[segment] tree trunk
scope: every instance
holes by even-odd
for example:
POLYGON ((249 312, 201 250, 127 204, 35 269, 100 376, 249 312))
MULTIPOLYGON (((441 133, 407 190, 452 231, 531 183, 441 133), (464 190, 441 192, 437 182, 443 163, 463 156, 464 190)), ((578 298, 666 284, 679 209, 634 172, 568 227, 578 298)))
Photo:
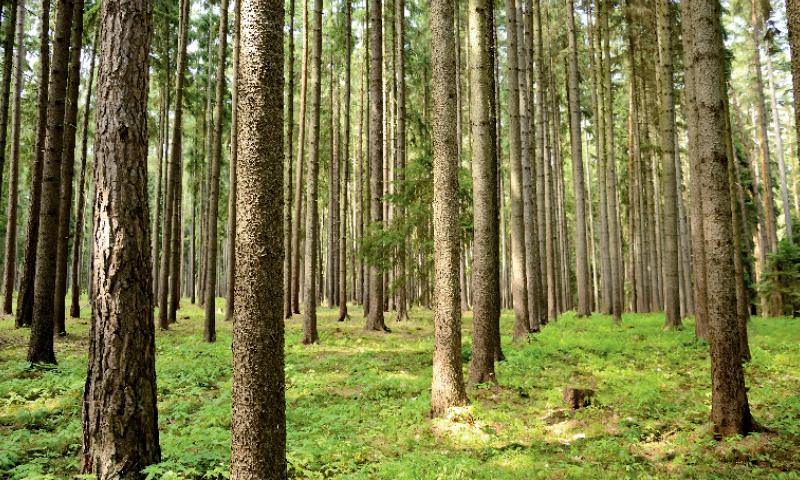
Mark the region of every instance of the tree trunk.
POLYGON ((80 60, 82 47, 84 0, 74 0, 73 23, 72 27, 67 91, 62 160, 58 233, 54 303, 54 332, 62 336, 66 335, 65 318, 65 303, 67 280, 68 254, 73 192, 74 164, 77 118, 78 120, 78 97, 80 81, 80 60))
POLYGON ((789 242, 793 242, 792 224, 787 179, 787 172, 785 160, 780 113, 777 97, 775 83, 773 77, 773 68, 769 49, 766 53, 766 59, 768 83, 770 94, 770 101, 772 112, 773 128, 775 141, 776 153, 779 169, 782 206, 785 228, 785 237, 789 242))
POLYGON ((208 271, 206 277, 205 325, 204 334, 205 341, 213 343, 216 339, 216 304, 217 270, 217 249, 218 239, 217 226, 219 206, 219 199, 220 167, 222 152, 223 111, 226 84, 225 75, 227 55, 228 15, 229 0, 221 0, 220 7, 219 36, 219 48, 217 70, 216 74, 215 111, 212 151, 211 153, 210 180, 206 251, 208 271))
POLYGON ((304 318, 302 343, 307 345, 319 342, 316 313, 317 301, 317 273, 319 233, 318 196, 320 126, 321 61, 322 29, 322 0, 313 0, 312 18, 313 26, 311 44, 311 70, 310 74, 311 92, 311 118, 309 136, 310 147, 306 181, 306 202, 307 206, 306 219, 304 305, 304 318))
MULTIPOLYGON (((235 298, 235 268, 236 214, 237 181, 238 127, 238 74, 240 58, 240 46, 241 0, 234 0, 235 13, 234 18, 233 73, 232 91, 231 136, 229 167, 228 237, 227 242, 227 253, 228 259, 226 271, 227 281, 227 296, 225 316, 225 321, 232 321, 233 317, 235 298)), ((284 270, 284 298, 289 299, 289 288, 288 284, 290 277, 287 268, 289 260, 289 256, 287 252, 284 270)), ((288 235, 291 218, 287 216, 288 223, 284 226, 285 243, 287 250, 291 247, 288 235)), ((290 128, 287 136, 291 139, 291 132, 293 115, 289 114, 290 128)), ((293 92, 293 75, 290 79, 290 92, 293 92)), ((291 173, 289 171, 287 184, 291 185, 291 173)), ((290 196, 286 196, 286 201, 290 202, 290 196)), ((285 312, 291 313, 290 309, 285 308, 285 312)), ((293 17, 293 8, 294 2, 292 2, 292 19, 293 17)), ((289 113, 293 111, 292 107, 289 107, 289 113)), ((291 148, 288 158, 291 159, 291 148)), ((286 211, 291 211, 287 206, 286 211)), ((293 104, 290 97, 290 105, 293 104)), ((288 300, 284 303, 288 305, 288 300)))
POLYGON ((275 0, 242 0, 241 30, 242 36, 239 72, 239 111, 237 168, 236 283, 234 304, 231 475, 231 480, 282 479, 287 478, 286 447, 283 302, 282 283, 274 281, 282 275, 283 249, 283 223, 276 220, 283 214, 283 166, 282 162, 283 128, 283 2, 275 0))
POLYGON ((50 72, 50 40, 49 34, 50 0, 42 0, 40 40, 40 50, 39 55, 40 61, 39 90, 37 96, 37 123, 35 151, 30 169, 31 173, 30 192, 23 268, 20 281, 15 322, 17 328, 31 325, 33 305, 34 281, 36 269, 36 255, 39 235, 39 218, 41 207, 42 170, 43 166, 46 131, 47 127, 48 92, 50 72))
POLYGON ((70 34, 75 0, 58 0, 54 45, 49 83, 48 112, 48 120, 42 176, 41 209, 39 219, 39 227, 44 236, 37 244, 36 274, 34 280, 34 291, 32 325, 28 355, 28 361, 32 363, 56 363, 53 347, 55 280, 56 268, 57 238, 53 238, 58 233, 63 139, 64 135, 65 103, 67 88, 70 34))
POLYGON ((162 236, 159 300, 159 328, 163 330, 169 330, 169 320, 170 303, 168 303, 170 284, 170 268, 172 261, 173 239, 172 240, 175 220, 175 199, 179 195, 180 185, 179 181, 180 171, 180 161, 182 153, 182 120, 184 87, 186 64, 187 35, 189 15, 189 4, 191 0, 180 0, 179 36, 176 73, 175 108, 173 129, 171 143, 164 212, 164 224, 162 236))
MULTIPOLYGON (((290 0, 289 19, 287 74, 288 84, 286 95, 286 130, 285 161, 286 165, 284 227, 284 246, 285 250, 284 267, 284 316, 287 320, 292 317, 292 267, 293 253, 292 235, 293 170, 294 106, 294 87, 295 67, 294 60, 295 8, 296 0, 290 0)), ((232 234, 229 238, 229 245, 233 247, 235 240, 235 218, 231 219, 231 215, 235 216, 235 198, 229 201, 229 230, 232 234)), ((234 73, 237 71, 239 32, 237 28, 235 32, 234 61, 237 65, 234 69, 234 73)), ((227 313, 232 311, 233 294, 229 294, 229 307, 226 313, 226 319, 230 318, 227 313)), ((234 162, 230 161, 231 173, 235 172, 234 162)), ((229 279, 233 280, 233 270, 229 269, 229 279)), ((241 0, 237 0, 237 14, 236 21, 238 22, 238 7, 241 0)), ((230 184, 233 189, 235 184, 233 176, 230 184)), ((233 87, 233 95, 237 94, 237 88, 233 87)), ((231 268, 236 262, 230 262, 231 268)), ((232 145, 232 155, 235 150, 232 145)), ((232 112, 236 112, 235 106, 232 112)))
POLYGON ((693 82, 697 101, 697 151, 693 159, 701 176, 691 179, 701 184, 703 213, 702 220, 704 233, 708 310, 712 381, 712 418, 717 432, 725 436, 748 433, 755 427, 749 409, 742 365, 740 359, 739 333, 736 310, 730 307, 736 303, 731 220, 730 193, 728 178, 728 159, 724 146, 725 124, 722 86, 724 75, 723 43, 721 33, 719 4, 712 0, 690 0, 689 5, 693 34, 693 48, 689 51, 694 78, 704 78, 703 82, 693 82))
POLYGON ((4 32, 3 53, 3 66, 2 79, 0 85, 0 190, 2 187, 2 183, 5 161, 9 114, 9 105, 11 97, 11 85, 13 56, 15 39, 15 32, 17 25, 18 9, 18 0, 10 0, 8 3, 8 13, 7 17, 3 19, 6 23, 4 32))
POLYGON ((463 378, 461 356, 461 316, 459 286, 460 228, 459 221, 457 136, 455 126, 452 121, 456 114, 455 88, 454 17, 454 2, 447 0, 432 0, 431 5, 431 49, 433 101, 433 120, 432 127, 433 149, 433 192, 435 288, 433 373, 431 399, 431 413, 435 416, 445 416, 451 407, 465 405, 467 401, 463 378))
MULTIPOLYGON (((351 106, 351 69, 352 47, 352 6, 350 0, 345 0, 345 61, 344 124, 344 145, 343 164, 344 174, 341 198, 342 202, 341 217, 339 264, 339 290, 338 294, 339 312, 339 322, 349 318, 347 306, 347 251, 348 193, 350 169, 350 128, 351 106)), ((354 269, 351 274, 355 275, 354 269)), ((399 4, 403 0, 398 0, 399 4)))
POLYGON ((304 184, 304 177, 303 173, 305 161, 304 153, 306 137, 305 133, 306 121, 306 104, 308 76, 308 13, 307 0, 303 0, 303 44, 301 78, 298 141, 296 177, 294 191, 294 216, 292 226, 291 268, 292 282, 291 294, 292 312, 296 314, 300 313, 299 305, 300 277, 300 251, 302 216, 303 209, 302 196, 304 184))
POLYGON ((152 5, 146 0, 128 0, 124 2, 104 2, 101 10, 102 36, 98 88, 95 163, 95 181, 93 283, 97 301, 93 306, 89 352, 89 363, 83 405, 83 447, 81 471, 101 479, 143 479, 142 468, 161 461, 157 415, 152 275, 150 256, 147 174, 147 117, 149 45, 152 29, 152 5))
POLYGON ((16 270, 17 246, 17 229, 18 215, 20 142, 21 120, 21 95, 23 87, 22 70, 25 57, 24 37, 25 19, 25 0, 20 0, 17 6, 16 28, 15 32, 17 48, 13 61, 14 85, 12 108, 11 155, 11 162, 9 168, 9 183, 6 237, 5 243, 4 288, 3 314, 12 314, 12 303, 16 270))

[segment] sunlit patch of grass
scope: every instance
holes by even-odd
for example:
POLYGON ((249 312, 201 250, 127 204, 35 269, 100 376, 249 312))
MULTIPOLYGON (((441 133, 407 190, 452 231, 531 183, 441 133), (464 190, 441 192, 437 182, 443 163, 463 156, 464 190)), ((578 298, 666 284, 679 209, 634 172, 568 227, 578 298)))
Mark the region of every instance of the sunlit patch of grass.
MULTIPOLYGON (((503 347, 507 360, 497 365, 498 386, 484 385, 467 389, 473 403, 445 418, 430 419, 430 385, 433 332, 431 311, 412 309, 410 321, 397 323, 387 314, 393 334, 365 332, 362 309, 350 305, 351 320, 337 323, 338 310, 321 308, 318 313, 321 345, 301 346, 302 315, 286 321, 286 350, 288 459, 292 478, 490 479, 695 478, 797 478, 800 462, 800 320, 753 318, 749 330, 753 358, 747 367, 750 402, 756 418, 776 432, 721 442, 714 439, 709 423, 710 385, 707 345, 695 339, 691 322, 681 331, 664 331, 662 314, 626 315, 619 327, 607 315, 579 318, 567 313, 522 344, 511 345, 512 314, 502 315, 503 347), (568 385, 596 390, 593 406, 575 411, 562 405, 562 388, 568 385)), ((156 333, 162 463, 147 469, 151 478, 224 478, 230 456, 231 323, 223 321, 224 299, 216 301, 218 341, 209 345, 202 340, 204 310, 185 301, 170 331, 156 333)), ((56 339, 57 368, 30 368, 24 360, 29 330, 13 328, 12 318, 0 319, 0 478, 66 478, 77 472, 80 443, 80 413, 88 340, 88 309, 80 320, 68 320, 69 337, 56 339)), ((471 356, 472 315, 464 314, 463 358, 471 356)))

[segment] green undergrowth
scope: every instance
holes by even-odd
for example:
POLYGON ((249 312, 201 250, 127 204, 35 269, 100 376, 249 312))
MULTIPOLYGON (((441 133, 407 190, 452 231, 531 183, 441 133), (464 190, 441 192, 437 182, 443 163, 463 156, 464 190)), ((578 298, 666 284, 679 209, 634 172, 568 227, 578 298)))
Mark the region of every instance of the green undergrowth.
MULTIPOLYGON (((695 339, 691 323, 682 331, 662 331, 663 315, 625 315, 621 327, 602 315, 579 319, 568 313, 523 344, 512 345, 509 334, 502 337, 506 360, 497 366, 499 386, 481 385, 468 389, 472 404, 442 419, 429 418, 432 336, 431 311, 413 310, 411 322, 390 322, 392 334, 365 333, 361 310, 351 306, 351 321, 336 323, 337 311, 319 310, 321 345, 301 346, 301 319, 287 320, 286 363, 288 458, 291 478, 410 479, 777 478, 800 479, 800 319, 753 319, 749 327, 753 359, 747 367, 750 404, 757 420, 772 431, 739 438, 715 441, 709 421, 710 381, 707 345, 695 339), (577 411, 564 409, 561 398, 565 385, 595 389, 594 405, 577 411)), ((29 330, 15 330, 11 318, 0 319, 0 479, 74 478, 78 471, 81 428, 80 411, 88 342, 88 310, 80 320, 68 320, 69 337, 56 339, 57 367, 32 368, 24 361, 29 330)), ((148 479, 228 478, 230 450, 231 324, 221 320, 223 303, 218 303, 218 342, 209 345, 202 341, 202 310, 185 302, 171 331, 157 333, 157 372, 162 463, 147 468, 148 479)), ((465 315, 463 357, 467 363, 471 353, 471 314, 465 315)), ((503 312, 502 332, 512 332, 512 313, 503 312)))

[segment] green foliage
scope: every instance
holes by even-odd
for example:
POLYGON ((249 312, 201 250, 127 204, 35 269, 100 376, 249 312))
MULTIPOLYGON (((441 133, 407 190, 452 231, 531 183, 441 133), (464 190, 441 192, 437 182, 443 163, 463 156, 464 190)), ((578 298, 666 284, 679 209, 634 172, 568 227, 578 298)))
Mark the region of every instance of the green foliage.
POLYGON ((800 246, 796 243, 792 242, 787 239, 782 239, 779 243, 776 252, 768 254, 767 265, 759 287, 760 291, 767 295, 779 294, 783 298, 784 314, 796 316, 800 313, 800 246))
MULTIPOLYGON (((690 320, 685 331, 662 331, 663 315, 626 315, 620 328, 604 315, 581 320, 568 313, 523 344, 512 345, 509 334, 502 337, 506 360, 496 368, 501 386, 483 385, 468 390, 473 404, 448 420, 429 418, 432 338, 431 311, 412 310, 412 321, 393 324, 390 335, 363 333, 360 309, 351 306, 352 322, 336 323, 336 310, 320 309, 321 345, 300 346, 301 324, 295 319, 286 322, 287 454, 291 478, 405 479, 632 478, 796 478, 800 463, 800 397, 795 367, 800 359, 800 319, 753 319, 749 325, 752 357, 747 373, 751 407, 758 421, 776 431, 739 439, 715 441, 709 424, 710 380, 707 346, 694 338, 690 320), (575 411, 563 409, 560 392, 565 385, 589 387, 598 391, 593 407, 575 411)), ((68 322, 69 337, 55 339, 59 365, 49 369, 30 368, 24 360, 28 330, 15 330, 11 318, 0 322, 0 479, 53 479, 76 478, 81 434, 80 414, 88 337, 88 318, 68 322)), ((157 366, 162 462, 145 469, 147 479, 228 479, 230 453, 231 323, 219 321, 219 341, 212 345, 202 341, 202 310, 185 304, 171 330, 157 333, 157 366)), ((465 316, 462 356, 466 362, 471 354, 471 317, 465 316)), ((512 332, 513 316, 504 311, 501 331, 512 332)))

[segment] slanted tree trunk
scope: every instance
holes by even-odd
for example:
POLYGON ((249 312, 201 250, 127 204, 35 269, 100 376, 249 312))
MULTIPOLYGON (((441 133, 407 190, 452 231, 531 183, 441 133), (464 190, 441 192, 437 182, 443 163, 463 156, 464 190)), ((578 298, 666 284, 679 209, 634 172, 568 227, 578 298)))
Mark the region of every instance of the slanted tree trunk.
MULTIPOLYGON (((233 317, 235 298, 235 249, 237 217, 236 212, 237 182, 238 126, 238 75, 240 56, 241 33, 240 29, 241 19, 241 0, 234 0, 235 13, 234 18, 233 72, 232 95, 231 103, 232 107, 231 118, 231 138, 229 166, 228 236, 227 243, 227 251, 228 259, 226 271, 227 279, 227 298, 225 316, 225 321, 232 321, 233 317)), ((284 297, 288 298, 289 294, 288 284, 290 276, 285 266, 284 271, 284 297)), ((288 216, 288 222, 284 227, 285 244, 288 251, 290 247, 290 240, 287 234, 292 219, 288 216)), ((288 136, 291 140, 293 115, 289 114, 290 124, 288 136)), ((291 185, 291 171, 286 177, 291 185)), ((289 264, 289 256, 287 252, 285 265, 289 264)), ((290 77, 290 86, 293 85, 293 77, 290 77)), ((291 202, 290 196, 286 196, 286 201, 291 202)), ((291 95, 288 104, 293 105, 291 95)), ((292 18, 294 3, 292 1, 292 18)), ((288 90, 293 93, 293 87, 288 90)), ((288 157, 291 159, 291 149, 288 157)), ((293 112, 291 106, 289 111, 293 112)))
POLYGON ((704 234, 708 311, 712 382, 712 420, 718 433, 725 436, 748 433, 755 428, 749 409, 743 371, 740 358, 739 332, 736 309, 730 306, 737 304, 734 277, 732 215, 730 204, 730 189, 728 179, 728 157, 725 151, 725 134, 724 105, 722 88, 724 76, 724 50, 721 33, 719 3, 712 0, 690 0, 688 7, 691 11, 691 28, 693 32, 693 47, 688 54, 695 79, 702 77, 704 82, 695 81, 694 86, 697 105, 697 150, 693 158, 701 175, 691 180, 700 183, 702 195, 702 221, 704 234))
MULTIPOLYGON (((369 6, 369 41, 371 48, 369 59, 369 148, 368 156, 370 164, 370 220, 372 233, 376 234, 383 229, 384 214, 383 203, 384 182, 383 159, 384 154, 383 141, 383 66, 381 48, 383 41, 382 18, 382 0, 368 0, 369 6)), ((379 267, 373 263, 369 269, 369 313, 364 330, 389 331, 385 324, 384 317, 384 290, 383 273, 379 267)))
POLYGON ((310 77, 311 87, 311 113, 309 137, 310 146, 306 182, 306 202, 307 206, 306 219, 305 261, 304 302, 304 318, 302 343, 307 345, 319 342, 316 313, 317 301, 317 273, 319 234, 318 193, 319 159, 320 127, 321 60, 322 38, 322 0, 313 0, 312 14, 311 65, 310 77))
POLYGON ((664 217, 664 257, 663 255, 665 328, 681 328, 680 303, 678 268, 679 239, 678 234, 678 212, 675 152, 675 119, 672 50, 672 3, 668 0, 658 0, 657 8, 659 55, 659 73, 661 80, 661 96, 659 121, 663 179, 664 217))
POLYGON ((56 268, 57 237, 59 218, 59 203, 61 180, 62 152, 64 132, 65 104, 67 85, 70 35, 74 8, 74 0, 58 0, 54 44, 49 85, 48 110, 48 120, 42 176, 41 209, 39 219, 40 232, 44 235, 37 244, 36 274, 34 280, 34 295, 30 341, 27 360, 32 363, 56 363, 53 347, 54 319, 54 303, 56 268))
POLYGON ((69 244, 73 189, 75 145, 76 137, 76 127, 78 116, 78 97, 80 81, 80 63, 83 35, 83 0, 74 0, 73 24, 72 28, 65 116, 61 176, 58 234, 56 258, 56 270, 54 304, 54 332, 62 336, 66 335, 65 316, 65 304, 68 262, 67 257, 69 244))
POLYGON ((19 183, 20 138, 21 124, 21 95, 23 87, 22 70, 25 56, 24 35, 25 15, 26 11, 25 0, 19 0, 17 8, 16 28, 15 32, 17 49, 13 60, 14 84, 11 121, 11 162, 9 166, 9 185, 6 236, 5 243, 4 286, 3 314, 12 314, 12 304, 16 269, 17 235, 19 183))
POLYGON ((433 373, 431 399, 431 413, 435 416, 444 416, 451 407, 465 405, 467 401, 463 378, 461 356, 461 315, 459 285, 460 230, 459 219, 458 180, 459 159, 457 153, 457 139, 455 126, 452 121, 456 114, 455 91, 454 14, 454 2, 447 0, 432 0, 431 5, 431 44, 433 111, 432 135, 433 139, 433 192, 435 288, 433 373))
POLYGON ((17 301, 15 324, 17 328, 31 325, 33 305, 34 281, 36 269, 36 256, 39 234, 39 218, 41 207, 42 170, 44 159, 44 153, 47 124, 48 93, 50 70, 50 39, 49 34, 50 0, 42 0, 40 40, 40 49, 39 56, 40 60, 39 89, 37 96, 37 112, 36 141, 33 161, 30 167, 31 174, 30 191, 24 260, 17 301))
POLYGON ((470 0, 468 7, 470 40, 468 53, 469 73, 469 90, 472 162, 474 231, 472 284, 474 293, 473 302, 473 339, 469 378, 471 383, 496 382, 494 365, 495 357, 495 334, 500 314, 498 197, 496 193, 498 181, 498 158, 496 154, 495 82, 492 32, 493 26, 494 0, 470 0))
POLYGON ((283 214, 283 134, 283 27, 284 13, 282 0, 241 0, 241 53, 239 69, 239 111, 237 168, 236 283, 234 303, 231 474, 231 480, 287 479, 286 446, 283 301, 282 283, 274 281, 282 275, 283 249, 283 223, 277 220, 283 214))
POLYGON ((184 87, 186 64, 186 50, 190 0, 180 0, 179 38, 176 71, 175 102, 174 125, 172 134, 165 200, 161 253, 159 301, 159 329, 168 330, 170 321, 169 314, 171 309, 168 301, 170 288, 170 270, 173 252, 173 233, 175 220, 176 200, 180 192, 180 162, 182 151, 182 120, 184 87))
POLYGON ((224 117, 223 112, 226 83, 225 75, 227 55, 228 14, 229 0, 221 0, 220 7, 219 36, 219 49, 216 77, 216 82, 214 124, 210 171, 210 183, 206 250, 208 271, 206 277, 206 284, 205 291, 206 295, 205 308, 204 339, 208 342, 214 342, 216 338, 216 301, 217 273, 217 247, 218 241, 217 226, 219 206, 219 198, 220 168, 222 152, 222 134, 224 117))
POLYGON ((142 468, 160 461, 156 395, 154 319, 147 179, 147 124, 149 47, 152 28, 152 4, 145 0, 127 0, 122 2, 104 1, 101 12, 101 57, 98 79, 97 122, 95 145, 94 264, 92 281, 97 298, 93 308, 89 349, 89 362, 82 412, 83 426, 82 473, 95 475, 98 480, 143 478, 142 468))

